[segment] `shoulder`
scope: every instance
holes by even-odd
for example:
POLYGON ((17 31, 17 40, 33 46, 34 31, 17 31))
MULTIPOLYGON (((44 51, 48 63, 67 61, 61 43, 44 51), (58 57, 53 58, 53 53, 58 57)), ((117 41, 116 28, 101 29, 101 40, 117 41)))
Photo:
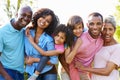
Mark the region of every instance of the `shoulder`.
POLYGON ((47 34, 48 33, 43 33, 43 36, 45 40, 49 41, 53 41, 53 37, 47 34))
POLYGON ((120 44, 115 44, 117 45, 113 46, 114 48, 120 50, 120 44))
POLYGON ((10 29, 11 24, 9 23, 5 24, 0 27, 0 34, 2 35, 11 30, 10 29))

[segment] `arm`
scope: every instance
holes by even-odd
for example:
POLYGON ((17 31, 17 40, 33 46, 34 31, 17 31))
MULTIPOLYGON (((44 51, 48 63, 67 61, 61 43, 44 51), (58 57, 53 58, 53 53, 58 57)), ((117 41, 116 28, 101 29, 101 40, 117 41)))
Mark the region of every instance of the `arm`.
MULTIPOLYGON (((58 57, 59 60, 62 66, 69 75, 69 66, 66 62, 65 57, 66 54, 64 54, 60 54, 58 57)), ((69 49, 67 49, 66 48, 65 53, 66 53, 66 50, 67 50, 68 53, 69 51, 69 49)))
POLYGON ((116 69, 117 65, 112 62, 108 62, 105 68, 91 68, 83 66, 81 63, 77 62, 76 63, 76 67, 82 70, 96 74, 100 75, 107 76, 115 69, 116 69))
POLYGON ((0 63, 0 73, 5 79, 6 80, 13 80, 9 75, 4 69, 1 62, 0 63))
POLYGON ((70 53, 67 52, 66 55, 67 53, 66 57, 66 61, 69 65, 71 63, 76 54, 78 49, 82 43, 82 41, 79 37, 76 42, 74 47, 70 53))
POLYGON ((40 58, 34 58, 30 56, 26 56, 25 59, 25 64, 30 65, 34 63, 35 62, 39 62, 40 60, 40 58))
MULTIPOLYGON (((39 62, 40 60, 40 58, 35 58, 30 56, 26 56, 25 59, 25 64, 30 65, 34 63, 35 62, 39 62)), ((49 61, 46 63, 49 65, 51 65, 51 62, 49 61)))
POLYGON ((64 52, 62 51, 57 50, 45 51, 38 46, 34 41, 34 40, 30 34, 30 33, 27 32, 27 36, 30 42, 34 47, 37 51, 38 50, 39 53, 41 53, 41 55, 46 56, 52 56, 56 55, 61 54, 64 52))

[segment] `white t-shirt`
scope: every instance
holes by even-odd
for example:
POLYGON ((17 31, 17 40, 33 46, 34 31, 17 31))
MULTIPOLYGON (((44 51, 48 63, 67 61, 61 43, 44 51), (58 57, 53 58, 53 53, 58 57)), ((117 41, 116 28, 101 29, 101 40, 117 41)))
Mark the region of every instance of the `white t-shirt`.
MULTIPOLYGON (((94 68, 102 68, 106 67, 107 62, 110 61, 114 63, 119 66, 120 66, 120 44, 114 44, 116 45, 108 46, 103 46, 100 50, 95 56, 94 61, 94 68)), ((119 71, 115 69, 109 74, 111 75, 107 76, 103 76, 94 74, 92 74, 92 80, 119 80, 119 71)))

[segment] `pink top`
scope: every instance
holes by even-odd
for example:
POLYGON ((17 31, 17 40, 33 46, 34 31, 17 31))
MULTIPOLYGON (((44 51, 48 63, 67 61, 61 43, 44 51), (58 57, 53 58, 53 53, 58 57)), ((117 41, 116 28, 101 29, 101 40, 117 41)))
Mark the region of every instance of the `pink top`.
MULTIPOLYGON (((108 61, 112 62, 118 66, 120 66, 120 44, 116 44, 116 45, 107 46, 103 47, 102 48, 95 56, 94 61, 94 68, 105 68, 107 64, 108 61)), ((93 74, 92 76, 92 80, 119 80, 119 71, 115 69, 110 73, 110 75, 109 76, 105 76, 97 75, 93 74)))
POLYGON ((55 49, 60 51, 64 52, 65 48, 64 49, 64 44, 58 45, 55 44, 55 49))
POLYGON ((77 70, 74 66, 74 62, 77 61, 81 62, 84 66, 91 66, 91 64, 93 60, 94 56, 96 53, 97 52, 100 50, 103 44, 103 39, 102 41, 101 37, 97 38, 98 39, 93 39, 89 34, 88 32, 84 32, 81 36, 82 42, 83 42, 79 49, 78 50, 78 51, 74 59, 70 65, 70 74, 71 80, 78 80, 80 79, 77 79, 77 76, 79 76, 79 72, 84 72, 80 70, 77 70), (78 75, 77 74, 78 72, 78 75), (76 79, 75 78, 76 76, 76 79))

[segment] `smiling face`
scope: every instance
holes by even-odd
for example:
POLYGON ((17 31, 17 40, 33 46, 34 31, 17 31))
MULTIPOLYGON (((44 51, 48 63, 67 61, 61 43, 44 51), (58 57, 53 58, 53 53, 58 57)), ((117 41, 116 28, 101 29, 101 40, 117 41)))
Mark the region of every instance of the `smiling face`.
POLYGON ((105 24, 102 31, 102 36, 105 43, 109 43, 113 40, 113 36, 115 32, 115 29, 111 23, 105 23, 105 24))
POLYGON ((52 16, 51 15, 47 15, 47 16, 40 17, 37 21, 37 24, 39 28, 43 29, 47 28, 50 24, 52 20, 52 16))
POLYGON ((76 24, 73 30, 73 34, 77 37, 80 37, 83 31, 83 27, 82 23, 77 23, 79 24, 76 24))
POLYGON ((60 32, 54 37, 55 43, 56 44, 64 44, 66 39, 65 33, 61 32, 60 32))
POLYGON ((30 7, 24 7, 20 9, 17 15, 16 22, 17 25, 15 25, 19 28, 18 29, 24 28, 22 27, 26 27, 26 25, 28 25, 31 20, 32 16, 32 11, 30 7))
POLYGON ((89 16, 88 24, 87 25, 89 29, 88 31, 91 36, 91 37, 96 38, 98 38, 99 34, 100 35, 103 24, 102 20, 100 16, 91 16, 90 18, 89 16))

